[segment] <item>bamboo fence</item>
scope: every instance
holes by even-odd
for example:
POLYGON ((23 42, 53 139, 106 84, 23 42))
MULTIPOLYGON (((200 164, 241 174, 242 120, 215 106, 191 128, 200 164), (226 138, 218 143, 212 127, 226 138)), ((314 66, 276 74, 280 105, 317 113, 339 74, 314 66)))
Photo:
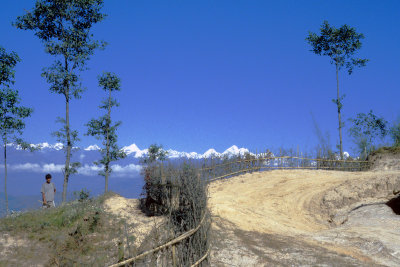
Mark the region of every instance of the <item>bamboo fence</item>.
MULTIPOLYGON (((173 266, 176 266, 176 257, 175 250, 174 248, 176 244, 188 238, 197 232, 205 221, 206 215, 203 215, 202 219, 196 228, 192 229, 188 231, 168 242, 153 249, 144 252, 136 256, 118 263, 108 266, 111 267, 118 267, 123 266, 127 264, 132 263, 137 260, 145 257, 146 256, 166 248, 168 247, 172 247, 172 258, 173 266)), ((210 247, 205 254, 190 267, 192 267, 197 266, 208 257, 210 251, 210 247)))
POLYGON ((238 175, 249 172, 270 170, 277 169, 299 169, 322 170, 358 171, 365 171, 369 169, 369 162, 367 161, 344 160, 326 159, 319 158, 315 159, 306 157, 292 156, 268 157, 254 155, 249 158, 240 158, 225 162, 216 163, 212 159, 210 166, 206 166, 208 164, 203 164, 205 166, 199 169, 203 178, 204 179, 209 182, 238 175))

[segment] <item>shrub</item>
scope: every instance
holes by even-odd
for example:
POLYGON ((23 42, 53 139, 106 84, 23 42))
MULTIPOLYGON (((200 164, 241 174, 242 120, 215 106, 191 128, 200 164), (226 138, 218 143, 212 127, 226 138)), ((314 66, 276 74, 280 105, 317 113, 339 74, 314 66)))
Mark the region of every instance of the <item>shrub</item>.
POLYGON ((80 190, 82 191, 76 191, 73 193, 75 197, 76 198, 77 198, 79 202, 82 202, 89 199, 90 195, 90 191, 89 191, 85 188, 83 189, 80 190))
MULTIPOLYGON (((206 180, 202 179, 200 174, 193 164, 186 163, 174 165, 169 163, 166 167, 158 161, 148 165, 144 168, 145 184, 143 191, 144 198, 141 203, 142 208, 150 215, 164 215, 166 218, 164 233, 161 243, 172 239, 190 230, 195 228, 202 222, 198 231, 190 237, 182 241, 175 246, 178 266, 189 266, 195 262, 205 254, 209 246, 209 239, 210 219, 207 207, 207 187, 206 180)), ((163 252, 156 257, 165 257, 170 258, 170 254, 163 252)))
POLYGON ((390 129, 390 135, 392 138, 393 142, 393 146, 396 147, 400 147, 400 121, 396 122, 398 123, 394 123, 394 124, 390 129))

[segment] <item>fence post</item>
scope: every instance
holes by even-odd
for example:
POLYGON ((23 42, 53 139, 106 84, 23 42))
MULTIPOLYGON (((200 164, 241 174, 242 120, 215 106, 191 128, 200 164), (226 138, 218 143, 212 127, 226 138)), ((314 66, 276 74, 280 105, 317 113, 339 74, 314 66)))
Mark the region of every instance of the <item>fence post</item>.
POLYGON ((177 267, 176 251, 176 248, 174 244, 172 247, 172 255, 173 267, 177 267))
POLYGON ((238 170, 237 170, 240 174, 242 170, 242 155, 239 155, 238 164, 238 170))
POLYGON ((301 162, 302 167, 301 165, 302 169, 304 167, 304 163, 303 154, 304 153, 300 152, 301 162))
POLYGON ((323 163, 322 165, 320 160, 323 158, 322 154, 321 149, 320 147, 319 152, 317 158, 317 168, 318 170, 321 166, 324 167, 324 165, 323 163))

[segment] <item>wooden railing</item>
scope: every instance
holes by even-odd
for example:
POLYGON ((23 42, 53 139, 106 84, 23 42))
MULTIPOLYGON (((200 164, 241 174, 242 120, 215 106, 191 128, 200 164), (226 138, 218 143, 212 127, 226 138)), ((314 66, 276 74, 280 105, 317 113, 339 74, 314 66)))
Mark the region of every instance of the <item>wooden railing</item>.
POLYGON ((235 160, 224 162, 216 163, 212 161, 209 166, 205 166, 199 169, 202 177, 207 181, 211 182, 220 179, 238 175, 249 172, 278 169, 298 169, 321 170, 359 171, 365 171, 369 169, 369 162, 367 161, 344 160, 322 159, 315 159, 304 157, 291 156, 271 157, 259 157, 255 156, 251 158, 242 158, 235 160))

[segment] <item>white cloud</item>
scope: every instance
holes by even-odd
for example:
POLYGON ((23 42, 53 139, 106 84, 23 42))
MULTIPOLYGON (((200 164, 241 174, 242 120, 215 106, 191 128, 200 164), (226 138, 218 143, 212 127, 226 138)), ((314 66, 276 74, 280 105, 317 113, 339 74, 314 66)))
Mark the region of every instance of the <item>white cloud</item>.
POLYGON ((43 171, 41 172, 46 172, 61 173, 63 169, 66 166, 63 164, 57 164, 51 163, 49 164, 44 164, 42 167, 43 171))
MULTIPOLYGON (((56 164, 52 163, 48 164, 28 163, 21 164, 11 164, 7 165, 10 171, 21 172, 47 173, 62 173, 62 169, 64 168, 64 164, 56 164)), ((111 165, 112 169, 111 177, 129 177, 136 176, 140 173, 141 169, 141 165, 130 164, 123 166, 116 164, 111 165)), ((94 165, 85 164, 78 169, 78 174, 86 176, 97 176, 99 171, 103 169, 102 167, 94 165)), ((1 164, 0 166, 3 170, 4 166, 5 165, 1 164)))
POLYGON ((100 147, 99 146, 95 144, 96 145, 91 145, 83 149, 86 151, 99 150, 100 150, 100 147))
MULTIPOLYGON (((64 166, 63 164, 53 164, 55 163, 45 164, 41 165, 37 163, 25 163, 21 164, 11 164, 7 165, 8 169, 11 171, 17 171, 15 172, 22 171, 29 171, 37 173, 50 172, 57 173, 61 173, 64 166)), ((4 165, 1 166, 4 167, 4 165)))
POLYGON ((98 175, 98 172, 103 169, 102 168, 98 166, 94 165, 90 165, 86 164, 78 168, 78 173, 82 175, 90 176, 94 176, 98 175))
MULTIPOLYGON (((141 167, 140 165, 131 164, 123 166, 116 164, 112 164, 114 165, 111 165, 112 170, 111 177, 128 177, 134 175, 136 175, 140 173, 141 167)), ((78 169, 78 173, 82 175, 91 176, 97 176, 99 171, 103 170, 103 168, 99 166, 86 164, 84 165, 78 169)))
POLYGON ((24 171, 28 170, 36 172, 40 169, 40 165, 35 163, 23 163, 25 164, 20 164, 8 165, 8 167, 10 170, 19 171, 24 171))
POLYGON ((130 164, 125 166, 121 166, 117 164, 113 165, 112 166, 112 172, 116 175, 114 176, 123 177, 127 177, 132 175, 133 174, 139 174, 141 170, 141 166, 140 165, 130 164))

